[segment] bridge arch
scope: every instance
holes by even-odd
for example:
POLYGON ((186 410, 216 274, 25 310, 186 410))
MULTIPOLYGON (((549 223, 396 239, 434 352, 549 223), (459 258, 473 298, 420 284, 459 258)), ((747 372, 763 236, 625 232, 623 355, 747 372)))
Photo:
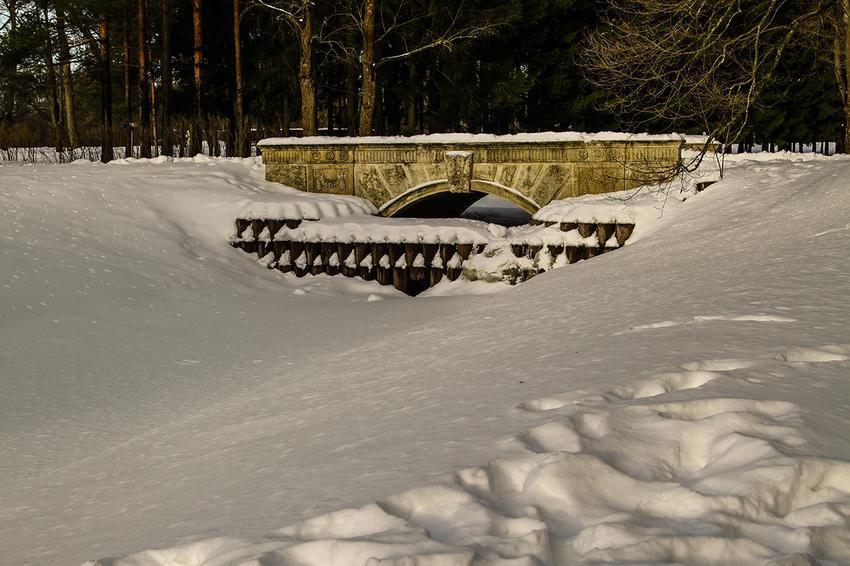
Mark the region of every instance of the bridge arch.
POLYGON ((494 195, 514 204, 533 215, 540 209, 540 205, 516 190, 493 182, 472 179, 469 192, 451 192, 448 181, 444 179, 418 185, 384 204, 378 211, 381 216, 390 217, 450 218, 459 216, 474 203, 488 194, 494 195))

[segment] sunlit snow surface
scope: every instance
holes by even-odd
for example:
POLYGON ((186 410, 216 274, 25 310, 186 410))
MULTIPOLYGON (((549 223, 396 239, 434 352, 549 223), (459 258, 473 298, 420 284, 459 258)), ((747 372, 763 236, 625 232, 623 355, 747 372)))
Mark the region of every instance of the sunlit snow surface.
MULTIPOLYGON (((262 180, 262 166, 247 159, 0 167, 0 215, 4 228, 0 262, 0 564, 74 566, 93 559, 114 566, 567 564, 846 564, 850 561, 850 222, 850 158, 764 154, 733 159, 723 181, 686 200, 659 197, 657 209, 643 209, 633 242, 613 253, 543 274, 517 287, 454 281, 415 299, 359 279, 291 276, 268 270, 226 243, 235 217, 248 203, 307 198, 262 180)), ((358 214, 356 205, 326 204, 336 214, 358 214)))

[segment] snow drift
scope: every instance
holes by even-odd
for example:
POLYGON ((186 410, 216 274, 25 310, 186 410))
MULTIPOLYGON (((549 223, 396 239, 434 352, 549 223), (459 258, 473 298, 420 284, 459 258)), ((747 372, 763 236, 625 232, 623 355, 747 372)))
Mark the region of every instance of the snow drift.
POLYGON ((470 295, 505 286, 455 281, 414 299, 370 283, 324 277, 298 279, 269 271, 226 244, 234 218, 247 203, 296 193, 263 181, 259 165, 247 159, 0 167, 0 211, 7 225, 2 264, 0 423, 5 438, 0 459, 0 557, 8 564, 98 564, 114 566, 461 564, 844 564, 850 562, 850 429, 848 419, 850 245, 850 159, 764 155, 736 158, 723 181, 682 202, 674 198, 638 219, 639 237, 618 252, 557 269, 500 294, 470 295))

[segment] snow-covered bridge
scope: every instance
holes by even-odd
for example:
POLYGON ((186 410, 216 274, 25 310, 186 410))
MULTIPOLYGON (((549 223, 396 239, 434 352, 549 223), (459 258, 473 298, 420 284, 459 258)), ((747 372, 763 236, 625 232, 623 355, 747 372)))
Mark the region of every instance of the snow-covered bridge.
POLYGON ((354 195, 370 200, 383 216, 456 217, 486 194, 496 195, 533 213, 554 200, 626 189, 671 177, 680 161, 682 148, 687 141, 684 136, 610 133, 587 134, 567 132, 503 136, 462 134, 440 134, 405 138, 393 137, 340 138, 336 137, 272 138, 258 142, 266 168, 266 179, 309 192, 354 195))

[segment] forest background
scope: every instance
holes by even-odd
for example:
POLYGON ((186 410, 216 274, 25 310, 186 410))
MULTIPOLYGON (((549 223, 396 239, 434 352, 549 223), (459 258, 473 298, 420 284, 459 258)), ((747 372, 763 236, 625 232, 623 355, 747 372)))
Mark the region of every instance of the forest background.
MULTIPOLYGON (((195 155, 205 145, 212 154, 248 156, 253 141, 270 136, 311 135, 406 135, 447 132, 496 133, 606 130, 719 134, 723 143, 761 144, 770 149, 800 150, 807 144, 848 152, 847 58, 850 53, 849 0, 716 0, 710 5, 728 9, 722 35, 711 37, 712 21, 701 12, 702 0, 387 0, 0 0, 0 150, 51 146, 70 159, 75 148, 96 148, 103 162, 124 155, 151 157, 171 147, 175 156, 195 155), (657 25, 656 36, 690 44, 687 57, 709 52, 706 41, 724 53, 706 69, 690 69, 665 47, 653 56, 677 67, 671 83, 657 85, 664 69, 648 68, 651 100, 674 99, 677 111, 670 114, 629 103, 629 88, 641 86, 621 48, 631 41, 625 23, 642 29, 657 25), (721 83, 730 67, 744 77, 745 110, 733 128, 718 126, 717 108, 729 108, 734 103, 715 96, 713 112, 704 111, 705 100, 694 93, 711 91, 702 78, 715 72, 721 83), (676 23, 654 22, 645 14, 648 5, 663 12, 676 4, 702 38, 690 38, 676 23), (732 62, 722 38, 743 38, 732 62), (683 69, 700 78, 689 95, 681 90, 687 79, 683 69), (624 63, 625 75, 612 78, 611 57, 624 63), (773 58, 771 66, 761 62, 766 52, 773 58), (608 49, 609 63, 597 50, 608 49)), ((636 61, 656 61, 649 54, 630 49, 636 61)), ((722 84, 717 91, 726 96, 734 87, 722 84)))

